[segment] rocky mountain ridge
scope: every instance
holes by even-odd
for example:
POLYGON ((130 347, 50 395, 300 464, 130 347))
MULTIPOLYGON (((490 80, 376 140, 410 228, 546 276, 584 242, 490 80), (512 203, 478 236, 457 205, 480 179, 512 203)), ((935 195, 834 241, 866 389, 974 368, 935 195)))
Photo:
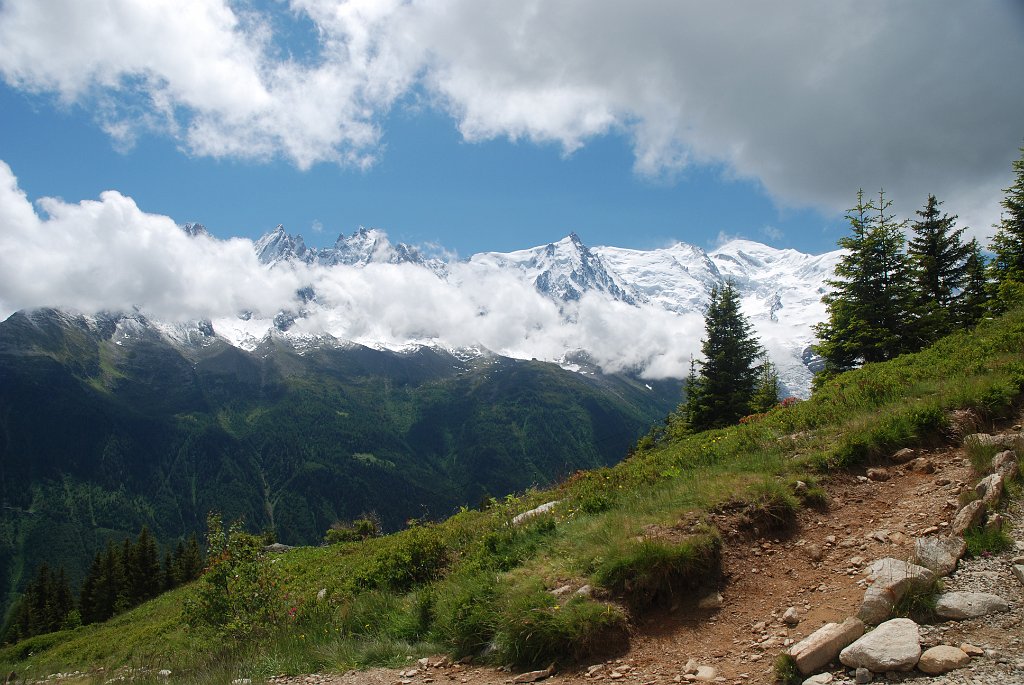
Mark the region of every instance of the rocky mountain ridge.
MULTIPOLYGON (((690 340, 684 345, 694 350, 702 333, 699 321, 707 305, 711 289, 731 280, 740 292, 742 307, 778 368, 787 393, 806 396, 817 361, 810 348, 815 340, 811 326, 826 318, 822 298, 841 251, 811 256, 791 249, 781 250, 748 240, 733 240, 709 252, 681 241, 665 248, 642 250, 602 246, 589 248, 576 233, 549 244, 507 253, 483 252, 460 261, 446 255, 427 257, 420 249, 403 243, 392 244, 383 230, 360 228, 350 236, 341 235, 332 247, 309 248, 302 239, 279 226, 255 242, 254 249, 259 261, 271 269, 300 265, 319 270, 320 287, 310 285, 297 291, 295 307, 272 315, 243 312, 237 317, 211 321, 212 330, 236 346, 252 350, 274 332, 302 347, 354 340, 362 344, 396 350, 427 344, 455 351, 488 346, 447 340, 443 334, 426 332, 418 336, 377 335, 372 331, 355 331, 337 296, 326 295, 323 283, 339 282, 346 270, 390 265, 424 272, 455 289, 497 275, 513 279, 558 305, 563 320, 570 325, 585 324, 596 308, 606 312, 623 305, 661 317, 679 317, 678 326, 690 340), (581 302, 585 297, 591 308, 581 313, 581 302)), ((559 362, 570 368, 569 358, 590 352, 591 339, 569 343, 554 333, 555 342, 528 351, 500 350, 501 354, 559 362)), ((677 362, 674 371, 655 370, 649 362, 639 361, 632 371, 657 377, 668 373, 681 377, 685 364, 677 362)), ((191 235, 206 230, 190 223, 185 229, 191 235)), ((482 316, 492 310, 483 295, 482 316)))

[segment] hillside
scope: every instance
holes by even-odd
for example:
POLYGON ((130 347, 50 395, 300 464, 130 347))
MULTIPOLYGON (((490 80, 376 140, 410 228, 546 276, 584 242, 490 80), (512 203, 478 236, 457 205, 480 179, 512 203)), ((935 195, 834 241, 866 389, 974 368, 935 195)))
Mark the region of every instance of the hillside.
MULTIPOLYGON (((34 639, 0 652, 0 664, 28 674, 132 665, 168 669, 189 682, 229 682, 237 678, 265 679, 280 673, 338 672, 381 663, 401 670, 371 676, 423 682, 428 673, 409 674, 416 656, 442 652, 524 669, 558 663, 563 683, 587 680, 584 668, 606 657, 630 659, 637 672, 617 671, 625 682, 673 682, 684 655, 721 668, 725 682, 768 682, 769 662, 785 645, 828 619, 850 614, 859 592, 854 575, 878 554, 905 555, 909 537, 946 522, 961 492, 970 490, 988 463, 954 451, 965 433, 993 428, 1017 417, 1024 386, 1024 313, 1017 310, 970 333, 957 333, 924 351, 838 376, 807 401, 779 408, 736 427, 691 436, 675 433, 672 420, 640 442, 634 454, 619 465, 578 475, 552 490, 534 490, 481 511, 466 510, 444 522, 361 542, 289 551, 271 562, 288 591, 279 629, 233 644, 199 629, 185 629, 180 608, 204 586, 200 583, 166 595, 106 624, 34 639), (890 456, 904 446, 917 449, 937 470, 929 475, 891 466, 890 456), (776 619, 789 605, 797 608, 800 624, 783 638, 776 619), (695 606, 697 598, 722 593, 725 604, 710 613, 695 606), (550 511, 513 525, 513 516, 554 500, 550 511), (863 478, 866 466, 886 465, 889 479, 863 478)), ((513 677, 486 671, 431 669, 429 677, 485 683, 513 677)), ((374 682, 364 674, 335 682, 374 682)), ((1012 508, 1002 514, 1013 521, 1020 513, 1012 508)), ((936 641, 943 631, 924 632, 936 641)))
POLYGON ((317 544, 332 523, 372 513, 388 531, 399 529, 410 519, 438 519, 492 497, 556 482, 577 469, 614 464, 645 430, 679 402, 679 382, 645 382, 628 376, 570 372, 553 364, 484 355, 460 358, 437 348, 419 347, 401 353, 342 343, 302 350, 273 335, 252 351, 239 350, 198 327, 172 337, 141 315, 80 316, 52 309, 17 313, 0 325, 0 615, 40 562, 66 566, 73 585, 79 584, 95 552, 148 526, 166 548, 192 532, 202 533, 209 510, 244 519, 252 531, 272 530, 283 544, 317 544))

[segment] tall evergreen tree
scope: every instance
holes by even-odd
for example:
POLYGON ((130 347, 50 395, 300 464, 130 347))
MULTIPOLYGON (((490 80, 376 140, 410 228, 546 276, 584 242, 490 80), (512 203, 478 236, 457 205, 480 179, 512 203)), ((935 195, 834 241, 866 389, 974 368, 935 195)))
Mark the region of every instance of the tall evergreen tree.
POLYGON ((690 430, 699 431, 734 424, 742 417, 750 413, 750 404, 757 375, 754 363, 761 351, 760 345, 753 335, 751 326, 740 311, 739 298, 732 283, 728 281, 722 288, 712 289, 709 307, 705 317, 706 336, 702 343, 703 360, 699 361, 700 373, 688 391, 684 409, 690 430))
POLYGON ((837 241, 846 251, 835 268, 836 278, 828 281, 832 291, 823 298, 829 313, 829 320, 814 326, 819 342, 815 349, 826 361, 826 375, 847 370, 863 362, 881 361, 894 357, 908 349, 907 331, 910 320, 910 289, 907 260, 904 250, 903 222, 896 222, 889 212, 892 202, 880 191, 877 203, 865 200, 861 189, 857 195, 857 205, 846 213, 852 233, 837 241))
POLYGON ((968 246, 968 253, 965 263, 965 270, 963 290, 957 300, 956 306, 958 323, 964 327, 973 327, 985 314, 988 306, 989 298, 988 278, 986 260, 982 252, 981 247, 976 239, 972 239, 968 246))
POLYGON ((990 248, 994 256, 990 265, 990 271, 996 295, 994 307, 998 312, 1004 310, 1024 294, 1024 147, 1021 147, 1021 158, 1011 163, 1016 177, 1010 187, 1004 189, 1005 197, 1000 203, 1004 210, 991 243, 990 248))
POLYGON ((921 218, 911 224, 913 233, 908 244, 907 253, 914 284, 913 305, 916 320, 913 328, 915 340, 910 343, 911 348, 921 347, 951 332, 957 323, 954 301, 963 288, 970 246, 963 243, 962 238, 965 228, 955 228, 957 215, 940 214, 941 201, 929 193, 924 209, 915 212, 921 218))
POLYGON ((149 530, 144 525, 134 545, 130 545, 131 552, 130 556, 124 559, 127 582, 127 597, 130 607, 139 604, 159 594, 162 584, 162 577, 158 552, 155 540, 149 530))

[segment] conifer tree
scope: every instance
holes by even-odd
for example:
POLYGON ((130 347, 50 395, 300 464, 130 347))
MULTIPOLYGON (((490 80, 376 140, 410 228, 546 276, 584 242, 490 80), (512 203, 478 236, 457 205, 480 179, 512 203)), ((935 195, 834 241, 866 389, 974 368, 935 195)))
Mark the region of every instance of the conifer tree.
POLYGON ((700 372, 692 386, 688 388, 684 409, 689 428, 695 432, 733 424, 749 413, 757 372, 753 365, 761 350, 749 323, 740 311, 739 298, 732 283, 728 282, 722 288, 712 289, 709 307, 705 317, 706 336, 702 343, 703 359, 699 362, 700 372))
POLYGON ((972 327, 982 319, 986 312, 989 300, 989 285, 986 261, 980 245, 975 238, 968 245, 968 253, 965 263, 965 270, 963 290, 956 302, 957 318, 959 324, 964 327, 972 327))
POLYGON ((148 528, 144 526, 141 531, 134 545, 126 544, 126 548, 131 550, 130 556, 124 559, 127 581, 126 593, 129 605, 133 606, 143 602, 159 594, 162 584, 162 576, 156 543, 148 528))
POLYGON ((761 413, 769 411, 778 405, 780 401, 779 390, 780 379, 776 368, 766 353, 761 356, 761 361, 757 368, 755 387, 751 399, 750 408, 752 413, 761 413))
POLYGON ((1024 147, 1021 147, 1021 158, 1011 163, 1016 177, 1010 187, 1004 189, 1005 197, 1000 203, 1004 210, 989 249, 995 255, 989 267, 996 297, 992 307, 998 312, 1004 310, 1024 295, 1024 147))
POLYGON ((963 288, 970 246, 961 241, 965 228, 955 228, 957 215, 940 214, 941 201, 929 193, 925 207, 915 213, 921 218, 911 225, 913 233, 908 244, 907 253, 914 284, 913 305, 915 315, 914 338, 909 347, 916 350, 953 331, 957 322, 954 300, 963 288))
POLYGON ((852 233, 837 242, 847 251, 836 266, 836 278, 827 282, 833 290, 822 298, 828 308, 829 320, 814 326, 820 342, 814 347, 827 363, 823 377, 850 369, 863 362, 882 361, 896 356, 912 346, 907 339, 911 295, 902 229, 906 222, 895 222, 889 211, 892 203, 881 190, 877 202, 865 202, 861 189, 857 195, 857 205, 846 213, 852 233))

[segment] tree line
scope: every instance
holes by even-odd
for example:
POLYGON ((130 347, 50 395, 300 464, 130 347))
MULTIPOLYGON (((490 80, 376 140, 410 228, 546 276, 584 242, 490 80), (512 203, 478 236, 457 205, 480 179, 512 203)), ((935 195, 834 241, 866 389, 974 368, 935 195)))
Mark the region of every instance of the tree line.
POLYGON ((135 540, 127 536, 120 546, 109 541, 104 550, 97 552, 75 598, 63 567, 54 572, 46 562, 42 563, 21 597, 12 608, 8 622, 0 636, 0 643, 15 642, 32 636, 104 621, 160 594, 199 577, 204 567, 204 557, 194 533, 187 541, 179 541, 173 552, 167 551, 161 561, 155 539, 145 526, 135 540))
MULTIPOLYGON (((866 199, 863 190, 858 191, 856 205, 846 213, 851 232, 837 242, 845 251, 828 283, 832 290, 823 297, 829 319, 813 327, 819 342, 813 347, 825 365, 814 377, 814 389, 835 375, 866 363, 881 361, 921 349, 956 330, 975 326, 984 316, 997 315, 1024 301, 1024 147, 1020 148, 1021 158, 1013 162, 1014 180, 1000 203, 1003 211, 986 254, 977 240, 964 241, 965 227, 957 227, 957 216, 942 212, 942 201, 930 193, 915 220, 897 221, 890 211, 892 203, 881 189, 876 198, 866 199)), ((766 411, 778 404, 778 377, 739 307, 739 298, 732 283, 712 289, 699 361, 692 360, 685 399, 675 417, 689 433, 731 425, 751 414, 766 411)))

